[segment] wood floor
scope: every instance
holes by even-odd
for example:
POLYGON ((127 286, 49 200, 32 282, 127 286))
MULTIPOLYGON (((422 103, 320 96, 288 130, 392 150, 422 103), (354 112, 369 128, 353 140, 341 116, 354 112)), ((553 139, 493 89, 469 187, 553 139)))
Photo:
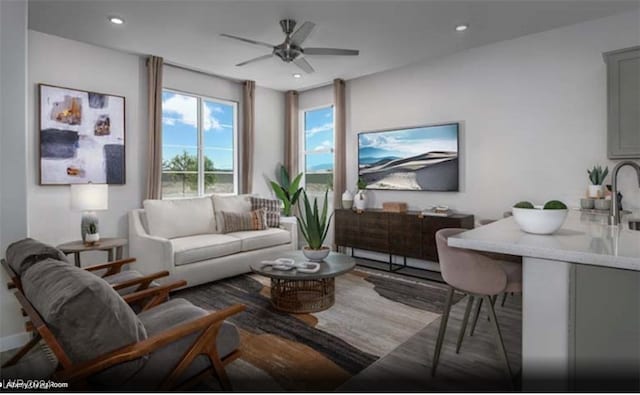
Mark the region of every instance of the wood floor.
POLYGON ((522 301, 519 295, 508 297, 504 307, 496 306, 496 312, 507 350, 511 367, 516 379, 512 381, 508 379, 502 361, 499 356, 492 324, 487 318, 488 312, 484 306, 473 337, 468 335, 468 328, 459 354, 455 353, 456 342, 467 301, 466 297, 452 307, 440 360, 435 377, 430 376, 434 348, 441 319, 439 318, 416 334, 411 339, 371 365, 340 387, 338 391, 396 392, 407 391, 433 392, 468 391, 510 391, 519 390, 519 374, 521 366, 522 301))

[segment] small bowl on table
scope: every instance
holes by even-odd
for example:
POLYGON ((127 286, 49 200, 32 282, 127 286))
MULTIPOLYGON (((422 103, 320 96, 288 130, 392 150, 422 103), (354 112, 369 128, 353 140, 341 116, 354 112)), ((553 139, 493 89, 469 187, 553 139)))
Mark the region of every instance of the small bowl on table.
POLYGON ((542 207, 528 208, 520 208, 512 207, 514 220, 524 232, 542 235, 548 235, 553 233, 560 229, 564 223, 568 214, 568 209, 542 209, 542 207))

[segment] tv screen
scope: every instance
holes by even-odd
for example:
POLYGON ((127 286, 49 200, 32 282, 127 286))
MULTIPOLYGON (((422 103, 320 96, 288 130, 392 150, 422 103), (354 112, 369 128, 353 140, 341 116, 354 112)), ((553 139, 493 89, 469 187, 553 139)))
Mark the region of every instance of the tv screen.
POLYGON ((362 132, 358 134, 358 155, 359 177, 365 181, 368 189, 396 190, 437 191, 458 191, 459 185, 458 123, 447 124, 371 132, 362 132))

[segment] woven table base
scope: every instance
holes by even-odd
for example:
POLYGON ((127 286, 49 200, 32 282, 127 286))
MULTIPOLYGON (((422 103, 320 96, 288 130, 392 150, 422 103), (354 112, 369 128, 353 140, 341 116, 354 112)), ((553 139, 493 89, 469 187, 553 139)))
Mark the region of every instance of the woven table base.
POLYGON ((292 313, 310 313, 325 310, 332 306, 335 300, 335 278, 330 278, 308 280, 271 279, 271 302, 274 308, 281 311, 292 313))

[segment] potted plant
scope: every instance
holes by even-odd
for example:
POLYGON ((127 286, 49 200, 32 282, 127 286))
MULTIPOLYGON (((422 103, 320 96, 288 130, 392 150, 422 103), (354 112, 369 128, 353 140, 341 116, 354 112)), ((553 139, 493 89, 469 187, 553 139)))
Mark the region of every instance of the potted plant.
POLYGON ((603 168, 599 165, 594 166, 592 170, 587 170, 588 175, 591 183, 589 186, 589 197, 594 198, 600 198, 604 197, 603 183, 608 174, 608 167, 603 168))
POLYGON ((363 211, 366 207, 367 197, 365 191, 368 184, 360 177, 357 182, 357 186, 358 190, 354 198, 354 204, 357 211, 363 211))
POLYGON ((274 181, 270 181, 272 188, 278 199, 282 200, 283 206, 283 216, 292 216, 293 208, 297 201, 303 189, 299 186, 303 173, 299 173, 291 183, 289 174, 285 166, 281 166, 280 173, 280 184, 274 181))
POLYGON ((90 244, 94 244, 99 241, 100 237, 95 223, 92 223, 88 225, 88 226, 85 243, 90 244))
POLYGON ((302 192, 304 207, 303 213, 298 218, 298 224, 301 232, 308 245, 303 248, 303 253, 308 260, 315 262, 321 262, 329 253, 331 249, 327 246, 323 245, 328 232, 333 213, 328 216, 328 191, 325 191, 324 201, 321 212, 318 207, 317 197, 315 198, 312 206, 305 191, 302 192))

